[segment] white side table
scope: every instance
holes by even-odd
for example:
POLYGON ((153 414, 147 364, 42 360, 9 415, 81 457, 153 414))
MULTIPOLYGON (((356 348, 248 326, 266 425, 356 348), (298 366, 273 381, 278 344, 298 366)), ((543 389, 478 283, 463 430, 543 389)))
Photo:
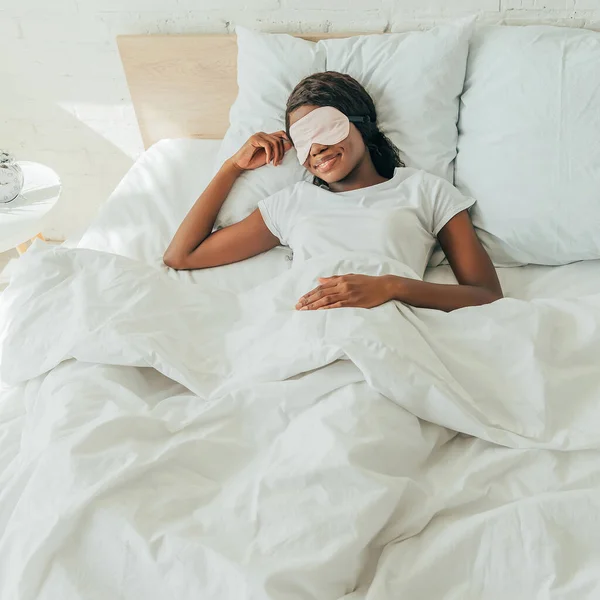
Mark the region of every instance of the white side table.
POLYGON ((21 254, 28 248, 28 242, 38 237, 45 240, 40 232, 40 225, 43 218, 56 203, 60 195, 61 187, 60 178, 54 170, 42 164, 28 161, 17 161, 24 174, 24 186, 22 191, 16 199, 8 203, 0 203, 0 253, 15 248, 21 254))

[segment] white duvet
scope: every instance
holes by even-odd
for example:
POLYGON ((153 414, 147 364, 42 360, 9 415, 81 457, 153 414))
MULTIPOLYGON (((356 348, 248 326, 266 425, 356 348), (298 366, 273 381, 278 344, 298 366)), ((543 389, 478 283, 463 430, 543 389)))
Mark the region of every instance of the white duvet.
POLYGON ((414 276, 402 264, 381 256, 325 255, 296 266, 244 293, 183 283, 144 263, 100 251, 35 245, 21 259, 0 301, 0 600, 228 599, 323 600, 599 598, 600 586, 600 293, 560 299, 503 299, 493 304, 445 313, 390 302, 373 309, 293 310, 298 297, 316 285, 317 277, 349 272, 414 276))

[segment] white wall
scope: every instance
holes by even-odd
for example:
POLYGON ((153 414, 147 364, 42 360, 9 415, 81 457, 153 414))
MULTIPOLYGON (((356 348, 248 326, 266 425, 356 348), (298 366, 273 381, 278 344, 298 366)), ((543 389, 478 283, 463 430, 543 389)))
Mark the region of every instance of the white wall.
POLYGON ((0 148, 7 148, 21 160, 32 160, 50 164, 60 175, 64 184, 61 200, 48 217, 43 233, 51 239, 65 239, 85 226, 143 149, 115 41, 117 34, 232 32, 235 24, 273 32, 367 31, 380 32, 424 28, 457 16, 477 13, 479 22, 515 24, 543 23, 600 29, 600 0, 222 0, 0 0, 0 148))

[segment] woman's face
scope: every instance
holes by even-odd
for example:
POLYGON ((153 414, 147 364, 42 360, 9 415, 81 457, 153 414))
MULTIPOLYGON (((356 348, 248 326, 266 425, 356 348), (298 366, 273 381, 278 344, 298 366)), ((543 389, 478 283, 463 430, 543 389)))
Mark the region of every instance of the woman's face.
MULTIPOLYGON (((366 148, 362 136, 354 124, 350 121, 350 128, 348 136, 344 140, 332 145, 313 143, 303 166, 311 173, 329 184, 343 179, 352 171, 364 155, 366 148), (322 161, 335 155, 333 162, 319 166, 322 161)), ((289 126, 318 107, 314 105, 304 105, 289 113, 289 126)))

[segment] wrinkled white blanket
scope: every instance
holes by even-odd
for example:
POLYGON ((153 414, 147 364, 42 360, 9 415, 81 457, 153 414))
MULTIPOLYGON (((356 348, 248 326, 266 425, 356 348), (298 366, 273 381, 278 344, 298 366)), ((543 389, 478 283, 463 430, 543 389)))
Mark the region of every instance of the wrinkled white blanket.
POLYGON ((416 276, 399 263, 379 256, 349 255, 316 257, 241 295, 179 282, 147 265, 104 252, 60 247, 30 251, 24 255, 0 301, 0 542, 0 597, 18 600, 101 598, 320 599, 470 598, 597 597, 600 584, 600 294, 569 300, 501 300, 493 304, 445 313, 390 302, 373 309, 293 310, 298 297, 316 285, 317 277, 348 272, 416 276))

